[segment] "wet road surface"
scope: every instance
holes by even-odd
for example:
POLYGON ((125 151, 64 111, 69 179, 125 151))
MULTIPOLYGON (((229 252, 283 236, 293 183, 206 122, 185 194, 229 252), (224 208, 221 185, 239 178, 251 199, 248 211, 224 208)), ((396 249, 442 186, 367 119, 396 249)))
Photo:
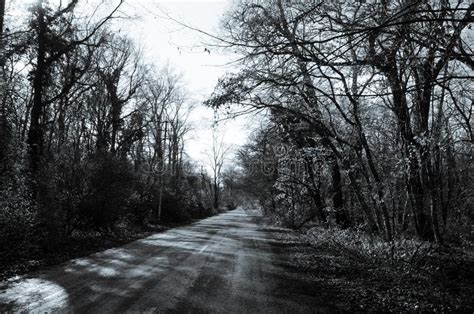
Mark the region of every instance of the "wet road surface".
POLYGON ((1 283, 0 288, 0 313, 5 311, 98 313, 119 312, 162 312, 277 313, 326 311, 318 302, 317 289, 310 281, 286 266, 282 251, 285 245, 272 237, 272 229, 266 229, 255 222, 257 212, 238 209, 182 227, 177 228, 132 242, 124 246, 111 249, 1 283))

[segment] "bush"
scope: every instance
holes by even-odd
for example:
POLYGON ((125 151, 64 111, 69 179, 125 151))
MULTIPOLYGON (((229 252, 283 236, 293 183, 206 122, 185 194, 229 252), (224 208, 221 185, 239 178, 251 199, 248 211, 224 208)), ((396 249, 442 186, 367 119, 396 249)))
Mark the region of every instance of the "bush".
POLYGON ((14 255, 15 258, 22 255, 27 252, 31 244, 31 237, 36 219, 36 207, 30 197, 29 192, 24 182, 17 182, 14 184, 4 181, 0 190, 0 260, 5 260, 14 255))
POLYGON ((134 194, 135 176, 128 161, 108 156, 104 156, 94 163, 89 183, 87 196, 80 203, 78 213, 82 220, 89 222, 96 229, 102 231, 110 231, 114 225, 120 218, 126 214, 134 194))
POLYGON ((202 202, 197 202, 191 204, 189 209, 191 217, 195 219, 201 219, 213 215, 213 210, 210 206, 206 207, 202 202))
POLYGON ((424 262, 426 257, 433 251, 433 247, 431 243, 407 239, 398 239, 388 242, 376 235, 368 234, 361 230, 332 228, 314 227, 307 231, 310 242, 319 245, 329 245, 345 254, 351 258, 374 264, 385 264, 399 267, 420 265, 424 262))
POLYGON ((173 222, 173 223, 189 221, 191 217, 189 209, 189 204, 187 204, 180 196, 172 194, 164 190, 162 198, 161 219, 164 222, 173 222))

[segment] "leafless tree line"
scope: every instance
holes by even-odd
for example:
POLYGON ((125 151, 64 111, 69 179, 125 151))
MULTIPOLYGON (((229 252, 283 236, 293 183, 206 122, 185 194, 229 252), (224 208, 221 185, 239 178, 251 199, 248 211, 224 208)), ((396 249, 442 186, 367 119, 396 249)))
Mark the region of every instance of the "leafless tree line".
POLYGON ((158 66, 145 62, 140 47, 110 24, 121 17, 122 1, 116 1, 104 14, 104 4, 94 7, 89 4, 74 0, 53 4, 45 0, 38 0, 33 3, 24 21, 11 20, 8 14, 9 6, 0 1, 1 72, 0 161, 0 215, 2 255, 37 244, 41 247, 55 244, 80 229, 94 229, 106 232, 113 230, 117 224, 126 222, 141 225, 151 222, 178 221, 208 215, 221 205, 215 199, 221 185, 215 186, 204 184, 212 179, 207 173, 202 173, 185 153, 185 136, 191 129, 188 119, 193 103, 187 93, 180 75, 170 66, 158 66))
POLYGON ((208 104, 214 108, 232 104, 240 106, 239 113, 264 112, 267 116, 266 127, 256 134, 253 142, 240 152, 245 178, 260 188, 254 190, 266 209, 294 226, 299 226, 311 220, 327 221, 334 218, 338 225, 346 227, 363 222, 370 231, 381 233, 388 241, 413 229, 420 238, 441 243, 449 227, 472 223, 473 205, 472 161, 473 65, 473 4, 469 1, 423 1, 409 0, 387 1, 260 1, 245 0, 235 2, 223 21, 223 34, 215 37, 216 45, 240 53, 240 69, 222 78, 208 104), (276 171, 269 176, 256 176, 245 166, 263 160, 273 160, 276 171), (287 163, 288 159, 309 165, 302 176, 280 165, 287 163), (282 144, 291 148, 289 153, 281 154, 275 148, 282 144))

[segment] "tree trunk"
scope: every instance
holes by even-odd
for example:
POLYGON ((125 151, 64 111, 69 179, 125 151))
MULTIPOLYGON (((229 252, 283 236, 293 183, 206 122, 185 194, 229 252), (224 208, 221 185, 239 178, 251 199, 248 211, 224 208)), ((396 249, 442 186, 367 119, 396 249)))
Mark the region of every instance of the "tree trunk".
POLYGON ((37 28, 38 42, 36 64, 36 68, 34 72, 33 83, 33 103, 30 118, 30 125, 27 138, 27 142, 29 150, 29 156, 30 168, 33 175, 36 175, 39 169, 40 164, 43 152, 43 142, 44 132, 42 124, 43 114, 44 116, 43 91, 44 93, 43 86, 45 84, 47 67, 45 62, 46 52, 46 37, 47 27, 45 19, 45 14, 42 1, 40 1, 37 6, 37 28))
POLYGON ((314 202, 319 220, 321 222, 325 222, 327 217, 326 218, 326 214, 324 211, 324 206, 323 201, 321 197, 320 190, 316 184, 314 171, 312 163, 309 159, 310 158, 305 158, 305 160, 309 177, 309 178, 311 182, 312 189, 310 189, 310 194, 314 202))
POLYGON ((115 155, 117 147, 118 135, 120 129, 121 123, 122 103, 117 95, 117 88, 113 82, 107 83, 107 87, 109 94, 111 106, 111 120, 112 124, 111 137, 111 152, 115 155))
MULTIPOLYGON (((3 36, 3 28, 4 20, 5 4, 5 0, 0 0, 0 38, 4 37, 3 36)), ((3 49, 3 44, 2 47, 3 49)))
POLYGON ((407 186, 412 204, 412 208, 414 215, 414 221, 416 230, 419 237, 426 240, 433 240, 431 224, 426 213, 425 204, 425 191, 424 191, 420 168, 417 157, 417 152, 414 146, 414 142, 413 133, 411 127, 409 111, 406 96, 404 92, 403 85, 398 75, 398 68, 396 64, 395 56, 391 56, 390 63, 392 66, 387 69, 383 67, 390 83, 393 96, 394 112, 397 118, 397 122, 402 142, 402 150, 408 160, 407 186))
POLYGON ((342 186, 342 182, 339 165, 335 157, 331 163, 332 192, 332 199, 335 212, 335 216, 336 222, 339 226, 343 228, 347 228, 350 226, 350 222, 348 218, 347 214, 344 208, 344 203, 342 186))
POLYGON ((218 210, 219 206, 219 191, 218 180, 216 176, 214 178, 213 190, 214 188, 213 199, 213 206, 215 210, 218 210))
POLYGON ((5 42, 3 36, 4 13, 5 9, 5 0, 0 0, 0 99, 1 103, 0 114, 0 156, 0 174, 2 174, 6 168, 6 164, 9 147, 10 136, 8 120, 7 120, 6 97, 6 83, 4 79, 5 52, 5 42))

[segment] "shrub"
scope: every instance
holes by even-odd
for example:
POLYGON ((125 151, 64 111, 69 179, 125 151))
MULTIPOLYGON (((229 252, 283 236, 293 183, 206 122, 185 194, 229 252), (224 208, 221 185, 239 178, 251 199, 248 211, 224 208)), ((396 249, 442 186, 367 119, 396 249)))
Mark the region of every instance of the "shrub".
POLYGON ((410 239, 398 239, 388 242, 376 235, 368 234, 362 230, 331 228, 313 227, 307 231, 307 235, 311 243, 318 245, 329 245, 351 258, 361 260, 365 262, 377 264, 381 263, 393 266, 407 266, 422 265, 429 253, 433 251, 432 243, 410 239))
POLYGON ((31 244, 31 236, 36 219, 36 207, 29 194, 30 194, 25 182, 22 181, 14 183, 4 181, 0 190, 0 260, 5 260, 14 255, 16 257, 20 256, 27 252, 31 244))
POLYGON ((226 204, 226 209, 229 211, 234 210, 238 207, 237 206, 235 203, 231 202, 232 203, 226 204))
POLYGON ((135 176, 128 161, 108 156, 102 156, 96 161, 92 163, 91 175, 88 186, 88 191, 85 198, 80 203, 78 213, 82 220, 89 222, 95 229, 103 231, 110 231, 115 223, 126 214, 129 204, 134 196, 134 190, 135 176))
POLYGON ((161 220, 164 222, 182 222, 190 220, 191 216, 189 210, 189 205, 183 199, 183 198, 178 195, 170 193, 167 191, 163 191, 162 201, 161 220))

